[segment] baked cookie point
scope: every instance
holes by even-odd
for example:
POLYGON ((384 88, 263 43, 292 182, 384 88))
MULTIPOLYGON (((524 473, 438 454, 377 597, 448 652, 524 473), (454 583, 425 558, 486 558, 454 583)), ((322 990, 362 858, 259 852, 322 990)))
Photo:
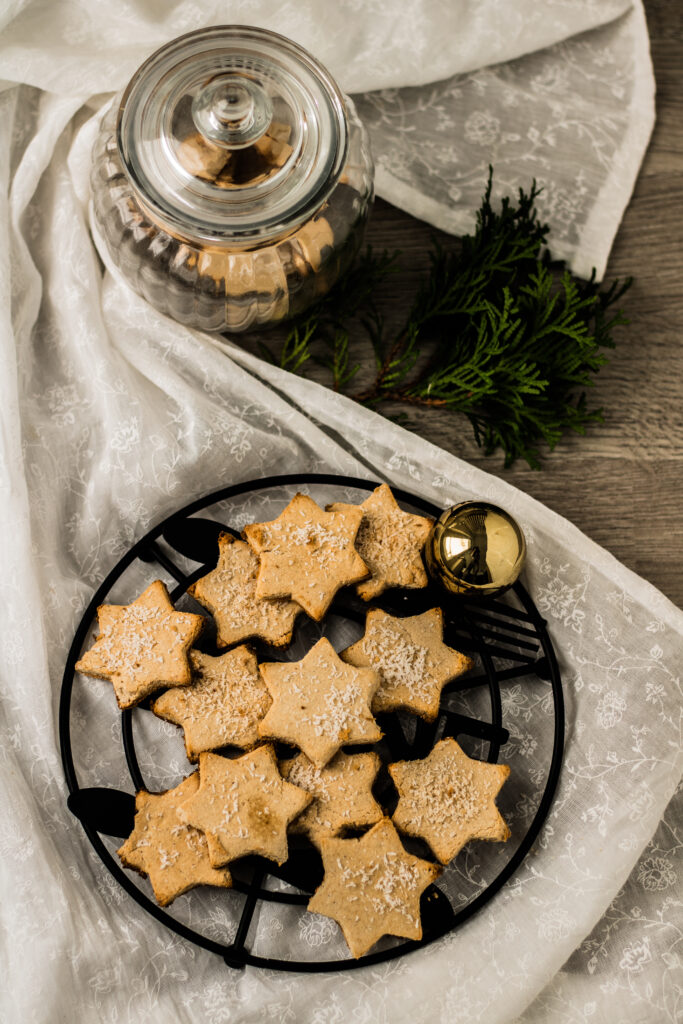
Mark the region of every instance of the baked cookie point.
POLYGON ((191 671, 188 655, 190 648, 201 632, 205 621, 202 616, 190 613, 176 612, 163 581, 152 582, 130 605, 101 605, 97 612, 100 631, 93 646, 85 652, 74 667, 83 674, 111 680, 120 709, 132 707, 157 690, 169 687, 190 685, 191 671))
POLYGON ((359 828, 377 823, 383 816, 383 810, 372 795, 371 790, 381 763, 377 753, 346 754, 340 751, 325 767, 317 768, 303 753, 280 763, 281 772, 286 779, 313 795, 313 802, 292 822, 291 831, 305 834, 319 850, 322 839, 338 835, 344 828, 359 828))
POLYGON ((291 642, 295 619, 301 611, 301 606, 290 600, 281 598, 261 599, 256 595, 259 559, 246 542, 237 540, 230 534, 224 533, 219 536, 219 559, 215 568, 191 586, 188 591, 196 600, 211 612, 216 622, 218 647, 225 647, 257 636, 273 646, 285 646, 291 642))
POLYGON ((309 616, 318 622, 322 618, 340 588, 367 577, 368 569, 353 545, 362 517, 362 511, 353 505, 340 512, 325 512, 308 496, 296 494, 279 517, 270 522, 249 524, 243 531, 247 541, 260 558, 256 592, 258 598, 290 598, 302 606, 309 616))
POLYGON ((282 864, 288 857, 287 826, 311 801, 312 795, 284 780, 279 773, 272 745, 267 744, 233 760, 210 752, 198 755, 200 784, 197 792, 178 808, 179 819, 206 832, 211 863, 216 867, 249 854, 257 854, 282 864))
POLYGON ((230 745, 247 750, 260 742, 257 726, 272 702, 259 672, 256 657, 247 646, 241 645, 216 658, 195 650, 189 652, 194 676, 191 686, 166 690, 151 704, 151 710, 158 716, 183 728, 188 759, 195 763, 199 753, 230 745))
POLYGON ((371 574, 369 579, 358 584, 356 589, 359 596, 367 601, 377 597, 388 587, 420 588, 426 586, 428 581, 421 554, 432 527, 432 519, 405 512, 401 509, 388 485, 382 483, 360 506, 352 506, 342 503, 334 503, 327 506, 328 511, 340 511, 354 507, 359 507, 363 515, 356 539, 356 548, 371 574))
POLYGON ((177 806, 197 791, 199 783, 198 773, 194 773, 175 788, 159 794, 140 791, 136 794, 136 811, 133 831, 117 852, 124 866, 148 876, 158 903, 164 907, 178 896, 199 885, 212 885, 226 888, 232 885, 230 871, 215 869, 210 862, 206 837, 195 828, 181 821, 177 815, 177 806))
POLYGON ((376 743, 383 735, 372 714, 370 704, 379 684, 379 676, 371 669, 353 667, 342 662, 327 639, 322 637, 301 661, 264 663, 258 666, 274 703, 258 726, 259 734, 265 738, 281 740, 298 746, 315 766, 324 767, 344 744, 376 743))
POLYGON ((440 608, 433 608, 419 615, 399 618, 378 609, 372 609, 367 613, 365 634, 359 641, 342 652, 342 660, 353 665, 373 668, 380 675, 380 685, 373 699, 372 708, 374 713, 409 710, 431 722, 438 716, 442 687, 474 666, 472 660, 443 643, 443 616, 440 608))
POLYGON ((495 798, 510 773, 509 766, 489 763, 469 758, 454 739, 448 738, 438 742, 427 757, 421 760, 397 762, 388 767, 399 794, 399 800, 392 818, 397 827, 405 833, 425 840, 441 863, 448 864, 471 838, 505 842, 511 834, 495 803, 495 798))
POLYGON ((423 936, 420 915, 420 898, 423 892, 440 874, 440 867, 406 852, 394 827, 388 818, 384 818, 360 839, 325 838, 320 842, 325 872, 323 881, 309 902, 308 909, 332 918, 340 925, 349 949, 355 958, 362 956, 385 934, 417 940, 423 936))

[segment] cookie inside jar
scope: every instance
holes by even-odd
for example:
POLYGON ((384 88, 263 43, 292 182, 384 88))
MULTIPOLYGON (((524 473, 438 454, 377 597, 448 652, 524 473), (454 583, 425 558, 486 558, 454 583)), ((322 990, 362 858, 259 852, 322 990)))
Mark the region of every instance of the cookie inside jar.
POLYGON ((324 68, 296 44, 267 31, 240 26, 227 26, 193 32, 164 46, 145 62, 103 119, 94 154, 92 180, 96 229, 130 285, 161 311, 190 326, 216 331, 242 331, 274 324, 298 314, 329 290, 348 266, 359 248, 372 197, 372 163, 366 134, 353 107, 324 68))

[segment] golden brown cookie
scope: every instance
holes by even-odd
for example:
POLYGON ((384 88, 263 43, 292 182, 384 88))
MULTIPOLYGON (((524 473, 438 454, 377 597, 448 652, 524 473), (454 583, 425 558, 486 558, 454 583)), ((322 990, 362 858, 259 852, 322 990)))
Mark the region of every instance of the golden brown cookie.
POLYGON ((292 130, 292 126, 284 122, 279 122, 272 120, 267 130, 266 135, 270 138, 277 141, 287 143, 291 136, 292 130))
POLYGON ((244 536, 261 560, 256 589, 257 598, 290 597, 301 605, 310 617, 319 621, 324 616, 338 589, 366 577, 369 571, 353 546, 363 513, 353 505, 343 512, 326 513, 308 496, 297 493, 277 519, 270 522, 250 524, 244 530, 244 536))
POLYGON ((188 592, 213 614, 216 622, 218 646, 225 647, 255 636, 274 646, 286 646, 291 642, 294 620, 302 609, 296 602, 281 598, 269 600, 256 598, 256 588, 259 560, 248 544, 224 533, 219 536, 219 558, 216 568, 188 588, 188 592))
POLYGON ((243 644, 218 657, 212 657, 195 650, 189 652, 193 670, 193 683, 190 687, 169 689, 155 700, 151 708, 156 715, 183 728, 187 755, 190 762, 196 762, 199 753, 230 745, 249 750, 258 743, 257 723, 262 719, 271 703, 271 699, 259 672, 255 655, 243 644))
POLYGON ((325 838, 321 844, 325 873, 323 881, 309 902, 308 909, 332 918, 339 923, 352 955, 357 958, 363 955, 385 934, 417 940, 421 939, 420 894, 438 877, 441 868, 406 852, 390 819, 384 818, 360 839, 325 838))
POLYGON ((376 743, 382 734, 371 713, 370 703, 379 684, 379 676, 370 668, 357 669, 342 662, 326 638, 321 638, 302 660, 295 662, 262 663, 259 667, 274 703, 258 726, 259 734, 265 738, 278 739, 297 745, 318 768, 324 766, 344 744, 376 743))
POLYGON ((357 828, 374 824, 383 817, 383 810, 372 795, 371 790, 381 762, 376 753, 347 754, 339 751, 329 764, 319 769, 303 754, 279 764, 284 778, 313 795, 313 802, 293 821, 290 831, 306 834, 314 845, 320 848, 321 839, 337 835, 345 828, 357 828))
POLYGON ((420 615, 398 618, 377 609, 370 610, 367 615, 365 633, 362 639, 345 650, 341 656, 345 662, 360 667, 372 667, 380 676, 380 686, 373 700, 372 709, 374 713, 395 711, 402 709, 412 711, 431 722, 438 716, 441 691, 444 685, 471 668, 473 664, 472 660, 443 643, 443 618, 441 609, 434 608, 420 615))
MULTIPOLYGON (((371 578, 360 583, 355 587, 360 597, 367 601, 379 596, 387 587, 421 588, 427 585, 428 579, 422 560, 421 553, 432 526, 431 519, 404 512, 397 503, 388 484, 381 484, 359 507, 364 515, 356 539, 356 548, 371 573, 371 578)), ((339 511, 352 507, 342 503, 335 503, 327 506, 327 511, 339 511)))
POLYGON ((232 158, 230 151, 216 145, 206 138, 199 132, 192 132, 179 144, 177 152, 178 160, 187 172, 192 175, 208 181, 213 181, 219 173, 228 167, 232 158))
POLYGON ((279 773, 273 748, 269 743, 235 759, 229 759, 212 753, 202 753, 199 757, 199 790, 178 808, 179 819, 206 832, 211 863, 217 867, 249 854, 257 854, 282 864, 288 857, 287 826, 311 801, 311 795, 284 780, 279 773))
POLYGON ((204 626, 204 617, 195 614, 176 612, 164 584, 158 580, 151 583, 134 602, 128 605, 103 605, 98 608, 99 634, 92 648, 85 652, 75 666, 78 672, 112 681, 118 705, 123 709, 134 706, 150 694, 166 687, 190 685, 192 675, 187 653, 204 626))
POLYGON ((259 155, 264 159, 268 167, 275 167, 279 168, 283 166, 292 154, 292 149, 283 138, 277 138, 270 130, 254 143, 254 148, 259 155))
POLYGON ((426 759, 393 763, 388 768, 400 795, 393 819, 398 828, 410 835, 424 839, 442 863, 447 865, 470 839, 506 841, 511 834, 495 803, 495 799, 510 771, 507 765, 492 764, 469 758, 454 739, 448 738, 437 743, 426 759))
POLYGON ((136 812, 133 832, 119 849, 118 854, 124 866, 148 876, 158 903, 164 907, 178 896, 198 885, 213 885, 227 888, 232 884, 229 870, 216 870, 210 863, 206 837, 195 828, 180 821, 176 813, 178 805, 196 792, 199 784, 198 774, 194 773, 173 789, 157 794, 141 791, 136 794, 136 812))

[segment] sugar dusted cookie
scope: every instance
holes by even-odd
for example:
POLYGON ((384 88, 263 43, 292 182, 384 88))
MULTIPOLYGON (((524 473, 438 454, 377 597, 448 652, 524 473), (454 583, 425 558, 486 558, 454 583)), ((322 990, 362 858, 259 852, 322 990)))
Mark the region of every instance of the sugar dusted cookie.
POLYGON ((388 818, 384 818, 360 839, 325 838, 321 844, 325 873, 323 881, 309 902, 308 909, 332 918, 339 923, 352 955, 357 958, 363 955, 385 934, 417 940, 421 939, 420 895, 439 875, 440 867, 406 852, 393 825, 388 818))
POLYGON ((395 763, 388 768, 400 796, 393 818, 398 828, 410 835, 424 838, 443 865, 451 861, 471 838, 505 842, 511 833, 495 805, 495 799, 510 771, 507 765, 491 764, 469 758, 453 738, 439 741, 425 759, 395 763))
POLYGON ((157 902, 164 907, 178 896, 198 885, 210 885, 228 888, 232 884, 229 870, 217 870, 211 865, 205 836, 195 828, 180 821, 176 814, 177 806, 197 790, 199 783, 198 774, 194 773, 173 789, 157 794, 141 791, 136 794, 136 812, 133 832, 120 848, 118 854, 124 866, 149 876, 157 902))
POLYGON ((307 834, 314 845, 320 848, 321 839, 337 835, 345 828, 357 828, 374 824, 383 817, 383 811, 372 795, 371 789, 380 766, 380 759, 376 753, 347 754, 341 751, 324 768, 317 768, 304 754, 280 763, 281 772, 286 779, 313 795, 313 802, 293 821, 290 831, 307 834))
POLYGON ((388 712, 403 709, 412 711, 431 722, 438 714, 441 691, 444 685, 471 668, 473 664, 471 660, 443 643, 443 617, 440 608, 434 608, 420 615, 398 618, 376 609, 368 612, 364 637, 342 653, 342 659, 349 664, 373 668, 378 672, 381 682, 372 704, 373 713, 388 712))
POLYGON ((205 620, 201 615, 176 612, 164 584, 158 580, 153 583, 130 605, 103 605, 98 608, 99 634, 92 648, 86 651, 74 667, 78 672, 112 681, 118 705, 123 709, 134 706, 150 694, 166 687, 190 685, 191 671, 188 656, 189 650, 201 631, 205 620))
POLYGON ((377 742, 382 734, 370 710, 370 704, 379 684, 379 676, 370 668, 357 669, 341 661, 327 639, 321 638, 300 662, 265 663, 259 666, 266 685, 273 699, 273 704, 258 726, 259 734, 265 738, 282 740, 297 745, 318 768, 324 766, 343 745, 377 742))
MULTIPOLYGON (((397 503, 389 486, 382 483, 359 507, 363 514, 356 540, 356 548, 371 573, 370 579, 359 583, 356 588, 360 597, 367 601, 377 597, 388 587, 422 588, 428 584, 428 577, 422 561, 421 553, 432 526, 431 519, 404 512, 397 503)), ((328 511, 340 511, 353 506, 335 502, 327 507, 328 511)))
POLYGON ((219 536, 219 559, 216 568, 191 586, 188 592, 214 615, 217 627, 217 642, 222 648, 257 636, 273 646, 287 646, 291 641, 294 622, 301 609, 300 605, 288 599, 277 598, 270 600, 256 598, 256 588, 259 560, 248 544, 224 533, 219 536))
POLYGON ((192 686, 167 690, 152 703, 152 711, 160 717, 183 728, 188 759, 194 763, 200 753, 229 745, 249 749, 258 743, 257 723, 262 719, 271 703, 271 699, 259 672, 255 655, 243 644, 218 657, 212 657, 195 650, 189 653, 193 669, 193 681, 192 686))
POLYGON ((257 854, 282 864, 288 857, 287 826, 311 801, 311 795, 286 781, 280 776, 272 745, 264 745, 233 760, 211 753, 202 753, 199 757, 200 786, 196 792, 178 808, 178 818, 206 832, 211 863, 215 866, 221 866, 247 854, 257 854))
POLYGON ((363 513, 355 506, 349 506, 342 512, 325 512, 309 497, 297 493, 277 519, 270 522, 250 524, 244 530, 245 537, 261 560, 255 595, 259 598, 278 598, 289 597, 301 605, 310 617, 318 621, 323 617, 338 590, 342 587, 367 577, 368 569, 353 545, 363 513))

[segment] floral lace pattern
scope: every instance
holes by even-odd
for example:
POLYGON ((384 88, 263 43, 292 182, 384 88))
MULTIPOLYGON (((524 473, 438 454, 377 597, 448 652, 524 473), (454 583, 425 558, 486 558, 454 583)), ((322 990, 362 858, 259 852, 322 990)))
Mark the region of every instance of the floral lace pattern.
POLYGON ((600 278, 654 122, 653 89, 642 10, 636 9, 606 26, 519 59, 420 87, 376 91, 357 98, 357 110, 369 129, 377 166, 377 193, 440 228, 460 235, 471 230, 491 163, 495 170, 493 197, 515 194, 519 186, 528 190, 533 178, 543 190, 538 202, 539 213, 551 226, 550 245, 553 257, 567 260, 575 272, 588 277, 594 267, 600 278))
MULTIPOLYGON (((527 1024, 538 1024, 551 1020, 566 1024, 581 1019, 608 1021, 614 1018, 614 1006, 631 1006, 630 1014, 619 1019, 675 1022, 680 1014, 680 1002, 683 991, 683 971, 681 915, 683 904, 681 897, 683 790, 680 786, 654 835, 622 889, 603 917, 543 993, 539 996, 520 1020, 527 1024)), ((634 804, 632 819, 636 820, 642 810, 642 799, 634 804)))

